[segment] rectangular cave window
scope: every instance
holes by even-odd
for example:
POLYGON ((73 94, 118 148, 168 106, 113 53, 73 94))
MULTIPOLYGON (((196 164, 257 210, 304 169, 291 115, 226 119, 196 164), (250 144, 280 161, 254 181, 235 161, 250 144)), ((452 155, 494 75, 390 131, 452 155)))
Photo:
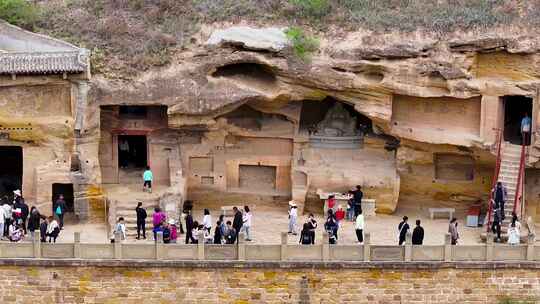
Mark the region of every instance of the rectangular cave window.
POLYGON ((276 190, 276 166, 243 165, 239 165, 239 184, 240 188, 255 190, 276 190))
POLYGON ((3 198, 5 194, 10 197, 13 196, 13 191, 18 189, 22 190, 23 174, 23 151, 22 147, 16 146, 0 146, 0 158, 1 162, 0 169, 0 194, 3 198))
POLYGON ((74 210, 74 195, 73 184, 69 183, 70 184, 58 183, 54 183, 52 186, 52 194, 53 210, 54 208, 54 204, 61 194, 63 196, 66 203, 67 212, 73 212, 74 210))
POLYGON ((439 154, 435 154, 435 178, 438 180, 461 181, 470 181, 474 179, 474 159, 470 156, 466 155, 441 153, 439 154))
POLYGON ((119 116, 120 118, 133 119, 143 119, 147 118, 148 111, 148 107, 146 106, 120 106, 119 109, 119 116))

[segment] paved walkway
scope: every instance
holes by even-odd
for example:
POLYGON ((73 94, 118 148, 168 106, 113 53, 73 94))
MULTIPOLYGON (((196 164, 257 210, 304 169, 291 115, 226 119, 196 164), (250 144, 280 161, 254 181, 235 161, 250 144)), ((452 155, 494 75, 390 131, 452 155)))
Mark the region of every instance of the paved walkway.
MULTIPOLYGON (((428 210, 431 205, 408 202, 402 202, 394 215, 378 215, 366 218, 366 231, 370 232, 372 244, 392 245, 397 243, 397 226, 403 215, 408 215, 410 226, 414 227, 415 219, 421 219, 425 232, 425 244, 442 244, 448 228, 448 220, 443 218, 430 220, 428 210)), ((254 243, 273 244, 280 244, 280 232, 287 231, 288 224, 287 211, 287 202, 251 206, 253 215, 252 239, 254 243)), ((81 241, 91 243, 101 243, 109 241, 106 231, 106 227, 104 223, 76 224, 67 222, 59 238, 58 242, 72 242, 74 231, 81 231, 81 241)), ((460 208, 457 204, 451 207, 456 208, 456 216, 459 222, 460 244, 477 244, 481 242, 480 237, 483 228, 471 228, 464 225, 466 208, 460 208)), ((338 233, 339 239, 339 244, 355 244, 357 240, 352 222, 343 221, 338 233)), ((212 216, 212 222, 216 222, 220 212, 219 206, 206 205, 197 205, 194 209, 194 219, 202 222, 203 208, 209 208, 212 216)), ((316 233, 317 241, 321 242, 324 221, 321 213, 315 215, 319 225, 316 233)), ((152 232, 148 232, 149 240, 142 240, 128 239, 127 243, 151 242, 150 237, 152 232)), ((289 243, 298 243, 299 236, 289 235, 289 243)), ((298 233, 303 223, 307 219, 307 215, 299 217, 298 233)), ((183 234, 178 237, 183 239, 183 234)), ((231 221, 233 217, 228 217, 231 221)))

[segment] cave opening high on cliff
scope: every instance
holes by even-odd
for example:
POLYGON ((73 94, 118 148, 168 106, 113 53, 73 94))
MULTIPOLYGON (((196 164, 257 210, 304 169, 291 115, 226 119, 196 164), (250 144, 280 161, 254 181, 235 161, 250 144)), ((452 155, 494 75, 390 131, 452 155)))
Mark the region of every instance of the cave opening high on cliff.
POLYGON ((522 143, 521 128, 521 121, 526 112, 530 118, 531 117, 532 111, 532 98, 524 96, 514 95, 516 96, 506 96, 501 99, 504 105, 504 140, 511 143, 520 145, 522 143))
POLYGON ((13 191, 18 189, 22 190, 23 168, 23 151, 22 147, 18 146, 0 146, 0 159, 2 163, 0 166, 0 197, 2 198, 6 195, 10 197, 13 195, 13 191))

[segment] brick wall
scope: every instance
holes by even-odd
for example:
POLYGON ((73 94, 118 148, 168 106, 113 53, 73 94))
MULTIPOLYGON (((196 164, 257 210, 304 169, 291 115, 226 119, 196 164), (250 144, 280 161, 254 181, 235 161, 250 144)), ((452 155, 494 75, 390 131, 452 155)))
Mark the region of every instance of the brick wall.
POLYGON ((279 265, 260 267, 247 264, 223 265, 200 263, 189 265, 171 265, 160 267, 153 264, 123 262, 104 266, 86 266, 39 262, 18 262, 8 266, 4 259, 0 268, 0 303, 106 303, 110 304, 177 303, 378 303, 497 303, 500 296, 508 296, 521 299, 540 300, 540 272, 535 268, 516 264, 502 268, 476 265, 477 269, 464 269, 457 265, 446 267, 430 267, 418 265, 409 265, 401 267, 383 265, 353 268, 342 265, 326 265, 295 268, 299 265, 279 265))

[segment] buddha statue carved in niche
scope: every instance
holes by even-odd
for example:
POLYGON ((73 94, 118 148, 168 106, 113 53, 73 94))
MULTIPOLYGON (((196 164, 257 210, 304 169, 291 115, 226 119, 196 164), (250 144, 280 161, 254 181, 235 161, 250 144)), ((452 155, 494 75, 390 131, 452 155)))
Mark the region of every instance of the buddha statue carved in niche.
POLYGON ((356 118, 351 115, 344 107, 341 103, 336 103, 326 114, 324 118, 317 126, 315 134, 318 136, 327 136, 336 137, 353 136, 357 136, 361 135, 359 130, 356 128, 357 124, 356 118))

